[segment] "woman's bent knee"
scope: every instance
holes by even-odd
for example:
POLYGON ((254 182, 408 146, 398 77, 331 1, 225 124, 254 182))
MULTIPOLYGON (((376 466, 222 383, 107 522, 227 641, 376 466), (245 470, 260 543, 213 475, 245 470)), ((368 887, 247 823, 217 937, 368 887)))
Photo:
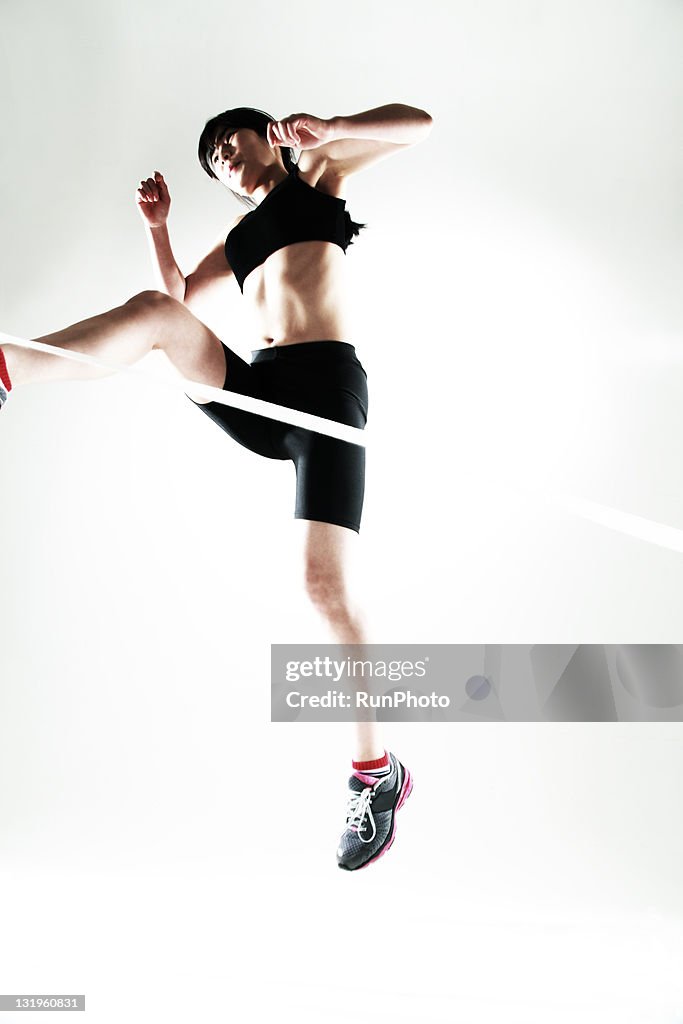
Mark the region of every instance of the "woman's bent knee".
POLYGON ((135 304, 143 307, 154 308, 173 305, 177 304, 177 300, 166 293, 156 290, 146 290, 132 296, 127 300, 126 305, 135 304))

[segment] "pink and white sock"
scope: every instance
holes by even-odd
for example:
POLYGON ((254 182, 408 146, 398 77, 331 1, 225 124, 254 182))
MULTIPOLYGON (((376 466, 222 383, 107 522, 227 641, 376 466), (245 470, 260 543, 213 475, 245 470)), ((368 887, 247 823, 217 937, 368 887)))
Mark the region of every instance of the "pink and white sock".
POLYGON ((391 764, 388 752, 385 750, 383 757, 377 759, 364 761, 352 761, 353 773, 364 782, 366 777, 370 778, 374 781, 390 773, 391 769, 391 764))
POLYGON ((0 348, 0 381, 8 393, 12 390, 12 386, 4 355, 2 348, 0 348))

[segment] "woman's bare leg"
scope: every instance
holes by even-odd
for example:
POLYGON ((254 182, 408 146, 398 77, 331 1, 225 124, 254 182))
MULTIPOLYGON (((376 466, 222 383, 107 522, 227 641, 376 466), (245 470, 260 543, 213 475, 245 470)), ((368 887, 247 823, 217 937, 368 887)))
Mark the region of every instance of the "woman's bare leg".
MULTIPOLYGON (((225 356, 219 339, 180 302, 161 292, 146 291, 134 296, 121 306, 34 340, 87 354, 105 361, 126 365, 136 362, 153 349, 162 349, 184 378, 221 388, 225 379, 225 356)), ((28 383, 56 380, 78 380, 105 377, 113 371, 10 344, 1 344, 13 387, 28 383)))
MULTIPOLYGON (((411 793, 413 777, 393 753, 385 752, 376 720, 355 722, 354 770, 350 778, 345 828, 338 841, 336 854, 338 867, 344 870, 353 871, 373 863, 386 853, 393 843, 396 829, 396 814, 411 793)), ((365 661, 364 652, 356 647, 365 643, 365 633, 360 616, 350 603, 348 580, 349 558, 355 543, 355 530, 317 521, 302 521, 305 525, 306 583, 309 596, 326 620, 337 642, 351 648, 351 655, 365 661)), ((364 692, 365 686, 358 680, 356 692, 364 692)))
MULTIPOLYGON (((360 645, 367 642, 361 615, 352 605, 349 592, 348 567, 351 549, 357 538, 355 531, 336 525, 318 521, 298 520, 305 530, 304 549, 306 589, 313 604, 326 621, 335 642, 347 645, 360 645)), ((377 721, 356 721, 355 726, 355 741, 353 759, 357 761, 371 761, 383 757, 384 750, 377 721)))

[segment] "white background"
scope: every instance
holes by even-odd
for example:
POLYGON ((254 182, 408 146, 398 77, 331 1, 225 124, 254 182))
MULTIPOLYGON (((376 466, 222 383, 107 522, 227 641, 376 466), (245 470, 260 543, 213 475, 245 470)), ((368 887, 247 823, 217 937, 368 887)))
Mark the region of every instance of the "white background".
MULTIPOLYGON (((0 791, 0 992, 87 992, 90 1021, 346 1020, 356 1013, 408 1021, 672 1022, 683 1020, 683 937, 681 737, 678 723, 403 726, 387 738, 417 779, 390 856, 359 876, 337 872, 333 855, 343 819, 350 736, 344 726, 269 725, 269 643, 327 639, 302 593, 291 466, 259 460, 237 446, 184 397, 161 386, 175 375, 156 352, 141 367, 153 376, 18 388, 1 414, 0 791)), ((435 123, 429 139, 351 180, 347 206, 368 227, 348 253, 355 345, 370 377, 368 487, 359 554, 359 592, 376 642, 676 642, 681 640, 681 190, 682 8, 672 0, 379 3, 166 3, 3 0, 1 9, 1 330, 34 337, 113 306, 154 283, 133 192, 140 178, 162 169, 172 193, 171 235, 178 261, 187 272, 238 211, 236 201, 199 169, 195 146, 205 120, 227 107, 252 104, 280 117, 302 110, 326 117, 401 101, 430 111, 435 123), (568 512, 567 495, 599 506, 608 526, 568 512)), ((237 286, 231 308, 206 312, 212 326, 242 355, 251 348, 237 286)))

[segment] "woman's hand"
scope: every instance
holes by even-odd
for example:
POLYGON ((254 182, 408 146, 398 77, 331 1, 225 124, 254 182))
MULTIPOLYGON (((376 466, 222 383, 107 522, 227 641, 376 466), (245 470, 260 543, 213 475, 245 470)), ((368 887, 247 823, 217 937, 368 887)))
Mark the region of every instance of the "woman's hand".
POLYGON ((295 147, 305 150, 315 149, 334 138, 334 130, 332 120, 325 120, 306 113, 298 113, 277 121, 270 122, 267 128, 267 140, 270 145, 276 145, 288 147, 295 147))
POLYGON ((159 227, 164 225, 168 217, 171 202, 168 188, 161 172, 155 170, 154 177, 142 181, 136 193, 136 202, 144 221, 151 227, 159 227))

